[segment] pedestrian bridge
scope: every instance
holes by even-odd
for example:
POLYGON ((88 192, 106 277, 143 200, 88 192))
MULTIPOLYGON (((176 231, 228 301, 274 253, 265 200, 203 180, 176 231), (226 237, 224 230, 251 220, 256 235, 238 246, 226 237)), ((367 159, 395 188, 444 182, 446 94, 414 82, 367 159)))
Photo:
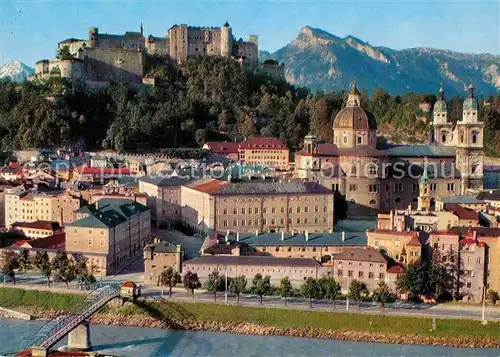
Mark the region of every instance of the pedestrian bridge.
MULTIPOLYGON (((23 344, 23 350, 28 349, 34 349, 47 350, 53 346, 62 339, 82 324, 85 324, 90 317, 109 302, 114 299, 120 297, 121 289, 120 284, 103 286, 91 292, 86 298, 83 303, 76 307, 74 311, 67 315, 60 316, 45 323, 31 338, 23 344)), ((86 332, 88 340, 88 328, 86 332)))

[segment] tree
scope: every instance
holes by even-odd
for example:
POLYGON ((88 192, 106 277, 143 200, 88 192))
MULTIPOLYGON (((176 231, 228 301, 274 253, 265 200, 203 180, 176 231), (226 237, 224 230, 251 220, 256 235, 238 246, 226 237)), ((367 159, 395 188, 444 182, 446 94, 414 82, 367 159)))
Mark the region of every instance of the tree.
POLYGON ((17 254, 12 251, 8 250, 5 250, 2 254, 2 261, 1 270, 2 274, 3 274, 12 279, 14 284, 16 283, 15 276, 15 269, 19 268, 18 262, 18 258, 17 254))
POLYGON ((231 280, 230 286, 229 288, 230 292, 236 294, 238 304, 241 293, 243 293, 246 287, 247 283, 246 277, 243 275, 244 276, 239 276, 231 280))
POLYGON ((217 292, 220 288, 222 283, 222 279, 220 276, 218 271, 214 269, 210 274, 206 283, 206 287, 207 291, 212 292, 214 296, 214 301, 216 301, 217 297, 217 292))
POLYGON ((252 282, 251 292, 254 294, 258 295, 260 299, 260 304, 262 304, 263 298, 263 296, 270 293, 271 289, 270 276, 266 276, 264 277, 259 273, 254 276, 254 278, 252 282))
POLYGON ((312 308, 312 303, 314 298, 321 298, 321 287, 319 283, 316 279, 310 277, 309 276, 301 287, 301 292, 303 296, 309 299, 309 307, 312 308))
POLYGON ((65 45, 58 49, 57 55, 57 59, 63 59, 72 58, 73 56, 70 51, 70 49, 68 45, 65 45))
POLYGON ((47 278, 47 286, 50 286, 50 278, 52 274, 52 265, 51 263, 47 252, 36 252, 35 258, 34 261, 34 266, 38 269, 41 274, 47 278))
POLYGON ((381 304, 383 309, 385 308, 385 304, 391 300, 392 296, 388 285, 383 281, 379 282, 378 286, 373 292, 373 300, 381 304))
POLYGON ((203 146, 206 141, 207 135, 206 130, 202 129, 197 129, 195 132, 195 139, 196 143, 200 146, 203 146))
POLYGON ((181 283, 181 278, 180 274, 171 267, 169 267, 163 271, 160 276, 160 282, 161 286, 168 286, 169 288, 169 297, 173 296, 172 295, 172 290, 177 284, 181 283))
POLYGON ((193 298, 194 300, 194 290, 195 290, 201 287, 201 284, 198 277, 197 273, 194 273, 190 271, 189 271, 184 275, 183 282, 184 286, 187 290, 191 292, 193 298))
POLYGON ((368 290, 366 284, 355 279, 351 282, 349 289, 348 296, 348 298, 358 302, 358 311, 360 308, 360 302, 363 296, 369 295, 368 294, 368 290))
POLYGON ((69 283, 74 280, 78 277, 76 265, 72 259, 68 259, 66 263, 58 268, 55 272, 54 276, 54 280, 63 281, 66 285, 67 290, 69 287, 69 283))
POLYGON ((324 297, 330 301, 331 301, 334 309, 336 308, 335 304, 337 299, 341 292, 341 287, 333 278, 329 277, 327 278, 322 278, 320 281, 324 297))
POLYGON ((347 217, 348 208, 348 204, 344 195, 343 195, 337 190, 335 190, 334 195, 334 223, 337 223, 346 219, 347 217))
POLYGON ((19 266, 22 271, 25 272, 30 269, 32 264, 31 261, 29 251, 28 249, 23 249, 20 253, 18 263, 19 261, 19 266))
POLYGON ((496 306, 496 302, 500 299, 499 294, 495 291, 491 289, 490 288, 487 292, 486 297, 487 300, 492 302, 494 306, 495 304, 496 306))
POLYGON ((426 260, 420 260, 417 262, 409 264, 406 273, 399 278, 396 283, 397 289, 403 292, 408 292, 415 296, 429 296, 433 295, 437 292, 438 284, 436 284, 436 278, 432 278, 432 268, 430 263, 426 260))
POLYGON ((288 277, 285 277, 280 280, 279 291, 280 296, 284 298, 285 300, 285 306, 287 306, 288 298, 292 296, 293 292, 293 288, 291 283, 288 277))

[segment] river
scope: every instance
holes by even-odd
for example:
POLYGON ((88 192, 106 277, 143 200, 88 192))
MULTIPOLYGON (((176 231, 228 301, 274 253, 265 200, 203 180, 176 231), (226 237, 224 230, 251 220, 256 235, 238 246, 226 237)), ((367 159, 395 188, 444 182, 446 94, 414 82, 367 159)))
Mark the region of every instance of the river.
MULTIPOLYGON (((498 349, 476 349, 399 345, 298 338, 246 335, 212 332, 177 331, 147 328, 123 327, 113 326, 91 325, 91 339, 94 351, 102 352, 125 357, 172 356, 238 356, 242 357, 253 356, 285 356, 289 357, 318 356, 453 356, 457 357, 484 356, 498 357, 500 353, 498 349)), ((41 321, 24 321, 0 319, 0 356, 17 352, 23 339, 32 335, 42 325, 41 321)), ((65 345, 64 341, 59 345, 65 345)))

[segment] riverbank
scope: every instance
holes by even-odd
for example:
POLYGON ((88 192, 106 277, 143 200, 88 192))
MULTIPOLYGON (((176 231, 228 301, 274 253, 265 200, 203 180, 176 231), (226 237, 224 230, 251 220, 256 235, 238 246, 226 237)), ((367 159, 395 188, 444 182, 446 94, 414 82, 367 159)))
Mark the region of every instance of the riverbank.
MULTIPOLYGON (((453 347, 500 348, 500 322, 491 322, 486 326, 482 326, 480 321, 456 319, 435 319, 435 327, 431 318, 344 313, 296 310, 247 307, 191 302, 162 302, 138 301, 135 305, 109 306, 91 318, 91 323, 110 325, 164 328, 183 330, 225 332, 244 334, 287 336, 357 341, 453 347)), ((0 289, 0 306, 11 307, 19 307, 26 312, 41 318, 51 318, 72 311, 67 303, 69 294, 55 294, 41 302, 30 298, 29 292, 25 292, 27 300, 17 300, 7 299, 10 295, 20 293, 5 291, 18 289, 0 289), (5 306, 7 301, 11 306, 5 306)))

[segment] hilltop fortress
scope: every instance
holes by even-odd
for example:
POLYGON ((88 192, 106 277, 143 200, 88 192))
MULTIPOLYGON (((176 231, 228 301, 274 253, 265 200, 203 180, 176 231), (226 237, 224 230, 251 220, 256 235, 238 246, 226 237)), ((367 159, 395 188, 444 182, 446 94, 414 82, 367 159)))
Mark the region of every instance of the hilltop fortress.
MULTIPOLYGON (((242 39, 236 40, 233 36, 231 26, 227 22, 221 27, 195 27, 184 24, 172 26, 168 31, 166 37, 156 37, 152 35, 145 37, 142 24, 138 32, 128 31, 121 35, 100 33, 98 28, 92 26, 88 32, 88 39, 67 39, 58 43, 58 51, 67 47, 72 56, 50 60, 46 59, 38 61, 35 66, 35 75, 30 79, 58 76, 68 78, 74 81, 84 81, 90 84, 106 83, 112 81, 131 84, 150 83, 148 78, 145 78, 145 55, 166 55, 179 62, 185 61, 188 57, 197 56, 221 56, 234 59, 243 65, 252 66, 258 66, 258 35, 250 35, 247 42, 242 39)), ((260 68, 273 75, 284 77, 284 67, 275 63, 264 63, 260 68)))

